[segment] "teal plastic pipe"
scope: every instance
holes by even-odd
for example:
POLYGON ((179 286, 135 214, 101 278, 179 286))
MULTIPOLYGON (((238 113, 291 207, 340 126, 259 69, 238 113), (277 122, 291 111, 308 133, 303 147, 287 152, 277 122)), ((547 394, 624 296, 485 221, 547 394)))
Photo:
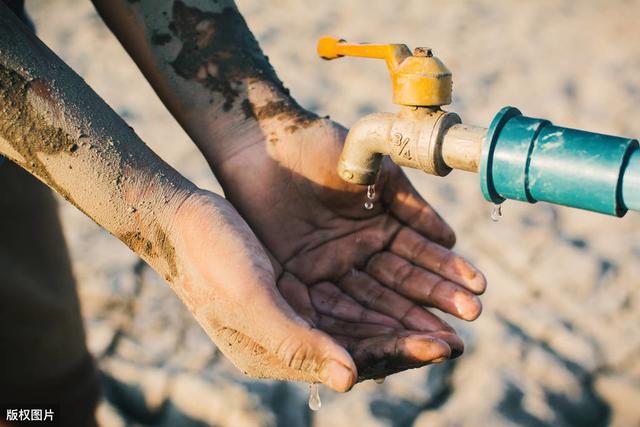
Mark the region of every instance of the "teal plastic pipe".
POLYGON ((640 210, 640 147, 637 140, 605 135, 556 126, 547 120, 525 117, 517 108, 505 107, 494 118, 487 133, 483 147, 480 168, 481 188, 486 199, 498 204, 508 199, 520 200, 532 203, 539 201, 574 207, 621 217, 629 210, 640 210))

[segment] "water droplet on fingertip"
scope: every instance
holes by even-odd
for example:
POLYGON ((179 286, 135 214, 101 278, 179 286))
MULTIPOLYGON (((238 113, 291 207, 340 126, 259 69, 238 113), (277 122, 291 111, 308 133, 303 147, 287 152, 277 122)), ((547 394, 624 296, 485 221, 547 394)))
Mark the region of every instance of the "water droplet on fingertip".
POLYGON ((309 408, 313 411, 318 411, 322 405, 319 393, 319 384, 309 384, 309 393, 310 393, 308 402, 309 408))

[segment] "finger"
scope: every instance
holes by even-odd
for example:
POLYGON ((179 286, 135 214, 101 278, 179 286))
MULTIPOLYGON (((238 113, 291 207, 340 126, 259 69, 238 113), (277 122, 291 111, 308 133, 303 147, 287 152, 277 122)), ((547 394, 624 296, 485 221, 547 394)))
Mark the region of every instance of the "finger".
POLYGON ((322 282, 313 286, 310 291, 311 300, 314 307, 319 313, 331 316, 345 321, 363 323, 370 323, 388 326, 398 328, 402 328, 402 324, 393 318, 366 308, 340 290, 337 286, 328 282, 322 282))
POLYGON ((311 300, 308 287, 291 274, 285 273, 278 281, 277 285, 284 298, 297 314, 313 326, 317 326, 319 317, 311 302, 311 300))
POLYGON ((389 326, 377 324, 366 323, 348 322, 328 316, 320 315, 319 318, 318 327, 332 336, 337 335, 342 335, 357 338, 367 338, 397 333, 399 329, 389 326))
MULTIPOLYGON (((419 336, 426 336, 435 337, 447 343, 451 350, 450 358, 452 359, 458 357, 463 354, 465 346, 461 337, 451 328, 451 331, 443 330, 428 332, 406 329, 404 330, 400 330, 388 335, 389 336, 393 335, 398 337, 419 336)), ((362 339, 367 338, 372 338, 376 336, 382 336, 380 335, 374 335, 367 337, 363 336, 362 339)), ((348 336, 348 334, 336 334, 337 335, 348 336)))
POLYGON ((408 369, 415 368, 431 363, 441 362, 450 356, 451 350, 446 342, 437 337, 429 335, 410 335, 406 336, 384 336, 362 339, 344 336, 336 336, 337 341, 345 347, 353 357, 358 368, 359 375, 358 380, 362 380, 382 377, 408 369))
POLYGON ((431 333, 428 335, 434 336, 446 342, 449 346, 451 350, 450 357, 451 359, 456 358, 463 354, 465 346, 463 340, 453 331, 436 331, 431 333))
POLYGON ((425 236, 449 248, 454 247, 456 239, 454 231, 444 220, 420 195, 415 189, 399 167, 394 165, 384 167, 388 171, 385 186, 385 191, 383 195, 383 202, 388 208, 392 214, 409 227, 413 228, 425 236))
MULTIPOLYGON (((278 372, 286 378, 315 382, 320 382, 337 391, 346 391, 352 387, 357 377, 357 369, 353 360, 346 350, 325 333, 312 327, 298 315, 294 311, 286 302, 276 287, 269 283, 262 282, 234 290, 234 300, 242 303, 231 306, 222 305, 215 299, 208 305, 199 308, 195 314, 201 324, 207 329, 214 328, 209 334, 217 337, 225 344, 219 348, 226 354, 231 354, 234 361, 240 361, 239 366, 253 376, 264 377, 273 377, 271 370, 278 372), (270 363, 266 366, 255 362, 266 357, 270 363)), ((251 283, 256 281, 254 273, 238 279, 251 283)), ((292 281, 296 278, 291 276, 283 279, 292 281)))
POLYGON ((449 249, 427 239, 408 227, 403 227, 397 234, 390 248, 392 252, 413 263, 461 285, 477 294, 482 294, 486 288, 486 279, 482 273, 462 257, 456 254, 449 249))
POLYGON ((338 286, 345 292, 365 307, 396 319, 409 329, 426 332, 442 330, 454 331, 447 323, 425 309, 393 290, 381 284, 365 272, 358 271, 354 274, 347 274, 338 282, 338 286))
POLYGON ((418 303, 434 307, 465 320, 474 320, 479 316, 482 307, 478 297, 461 286, 431 272, 425 270, 410 263, 406 260, 390 252, 383 252, 373 257, 368 264, 366 271, 373 277, 388 287, 418 303))

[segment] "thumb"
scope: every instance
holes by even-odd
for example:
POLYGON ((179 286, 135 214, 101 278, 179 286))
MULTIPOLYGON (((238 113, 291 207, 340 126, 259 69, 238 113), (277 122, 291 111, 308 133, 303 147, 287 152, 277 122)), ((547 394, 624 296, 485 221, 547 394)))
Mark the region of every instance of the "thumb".
MULTIPOLYGON (((257 310, 251 310, 253 315, 258 315, 253 323, 256 327, 246 333, 262 345, 284 365, 291 370, 292 379, 313 382, 321 382, 336 391, 342 392, 347 391, 354 385, 357 379, 357 368, 350 354, 327 334, 315 328, 299 316, 284 299, 275 286, 261 287, 252 296, 252 304, 257 310)), ((280 284, 289 287, 298 287, 307 292, 306 286, 291 274, 285 273, 280 279, 280 284)))
MULTIPOLYGON (((176 253, 180 254, 184 272, 177 292, 209 335, 236 366, 253 376, 323 383, 337 391, 346 391, 352 387, 358 377, 355 363, 347 351, 327 335, 315 329, 296 314, 277 289, 274 270, 279 271, 279 265, 273 257, 269 258, 249 227, 237 214, 231 205, 214 196, 205 194, 205 198, 191 200, 182 207, 183 216, 177 220, 182 226, 177 234, 181 236, 176 246, 176 253)), ((302 285, 293 275, 283 274, 281 280, 290 280, 298 286, 302 285)))

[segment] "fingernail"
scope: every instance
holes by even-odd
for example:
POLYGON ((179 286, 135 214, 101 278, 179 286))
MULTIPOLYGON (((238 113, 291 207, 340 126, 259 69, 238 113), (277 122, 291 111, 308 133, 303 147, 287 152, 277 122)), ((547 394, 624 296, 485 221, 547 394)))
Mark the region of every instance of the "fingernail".
POLYGON ((475 278, 474 279, 474 287, 476 291, 476 292, 481 293, 480 294, 485 292, 487 285, 486 279, 484 275, 478 271, 475 278))
POLYGON ((445 361, 446 359, 447 361, 447 357, 442 357, 440 358, 435 359, 431 362, 434 364, 438 364, 445 361))
POLYGON ((456 236, 454 231, 450 229, 445 232, 444 241, 452 246, 455 245, 456 241, 456 236))
POLYGON ((349 390, 353 385, 353 372, 348 368, 342 364, 334 360, 330 360, 325 363, 320 375, 323 383, 334 390, 343 392, 349 390))
POLYGON ((476 319, 480 315, 482 307, 477 297, 473 297, 465 293, 459 292, 454 296, 454 303, 458 312, 463 319, 471 321, 476 319))
POLYGON ((454 298, 454 303, 458 312, 463 319, 471 321, 477 319, 482 311, 482 305, 477 297, 468 295, 467 294, 459 293, 454 298))

